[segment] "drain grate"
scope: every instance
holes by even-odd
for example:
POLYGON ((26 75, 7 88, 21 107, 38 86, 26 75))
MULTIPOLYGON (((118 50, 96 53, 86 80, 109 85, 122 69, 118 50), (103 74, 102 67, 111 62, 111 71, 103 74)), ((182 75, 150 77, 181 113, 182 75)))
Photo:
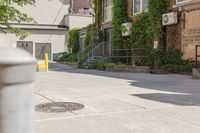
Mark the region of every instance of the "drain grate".
POLYGON ((54 102, 52 103, 48 103, 40 104, 35 106, 35 110, 39 112, 54 113, 68 112, 72 111, 76 111, 80 110, 84 108, 84 105, 78 103, 66 102, 54 102))

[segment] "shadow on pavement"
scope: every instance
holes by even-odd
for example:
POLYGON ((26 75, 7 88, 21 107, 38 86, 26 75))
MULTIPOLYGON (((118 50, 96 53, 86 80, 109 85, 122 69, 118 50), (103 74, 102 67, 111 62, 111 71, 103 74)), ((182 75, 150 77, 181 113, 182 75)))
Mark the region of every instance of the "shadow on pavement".
POLYGON ((200 104, 200 80, 196 80, 191 78, 191 76, 179 75, 172 74, 162 75, 158 75, 139 73, 130 73, 112 72, 108 72, 93 70, 82 69, 78 69, 61 64, 55 63, 50 63, 50 69, 51 71, 64 72, 78 74, 92 75, 97 76, 114 78, 128 80, 130 81, 128 83, 132 86, 137 87, 137 89, 141 89, 154 90, 161 91, 158 93, 136 94, 130 94, 130 96, 135 96, 141 98, 160 102, 183 106, 199 106, 200 104))

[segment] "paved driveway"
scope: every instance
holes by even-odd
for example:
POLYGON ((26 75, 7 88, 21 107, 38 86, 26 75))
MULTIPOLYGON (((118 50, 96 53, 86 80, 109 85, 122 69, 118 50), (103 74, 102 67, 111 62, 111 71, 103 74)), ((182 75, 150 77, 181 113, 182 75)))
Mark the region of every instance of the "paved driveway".
POLYGON ((36 104, 39 104, 49 102, 74 102, 83 104, 86 107, 82 110, 63 113, 42 113, 36 112, 36 117, 35 121, 36 127, 36 133, 200 133, 200 80, 193 80, 190 76, 176 75, 158 75, 144 74, 124 73, 106 72, 91 70, 83 70, 71 68, 71 67, 59 64, 51 64, 51 71, 48 73, 41 72, 37 74, 36 91, 36 104))

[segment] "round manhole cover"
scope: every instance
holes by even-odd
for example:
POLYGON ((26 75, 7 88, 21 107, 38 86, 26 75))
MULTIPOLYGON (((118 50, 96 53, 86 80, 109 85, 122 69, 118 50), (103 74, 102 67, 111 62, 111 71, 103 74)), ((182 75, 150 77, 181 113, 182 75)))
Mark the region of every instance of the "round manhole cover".
POLYGON ((84 108, 84 105, 78 103, 66 102, 55 102, 53 103, 48 103, 40 104, 35 106, 35 110, 39 112, 54 113, 67 112, 72 111, 76 111, 80 110, 84 108))

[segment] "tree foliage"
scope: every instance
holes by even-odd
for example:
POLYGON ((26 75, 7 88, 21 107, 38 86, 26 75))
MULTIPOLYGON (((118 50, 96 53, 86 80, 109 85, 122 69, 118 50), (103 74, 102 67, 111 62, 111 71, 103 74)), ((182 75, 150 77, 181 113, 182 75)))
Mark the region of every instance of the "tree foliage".
POLYGON ((1 0, 0 3, 0 31, 5 33, 5 29, 9 29, 12 33, 14 33, 18 36, 26 36, 27 34, 27 33, 22 31, 19 29, 12 26, 11 23, 35 23, 35 22, 32 18, 27 16, 27 14, 21 12, 15 7, 17 6, 22 7, 26 5, 34 5, 35 1, 36 0, 1 0))
POLYGON ((69 31, 69 43, 68 47, 69 51, 71 51, 73 53, 78 53, 79 49, 79 31, 76 29, 72 29, 70 30, 69 31))

